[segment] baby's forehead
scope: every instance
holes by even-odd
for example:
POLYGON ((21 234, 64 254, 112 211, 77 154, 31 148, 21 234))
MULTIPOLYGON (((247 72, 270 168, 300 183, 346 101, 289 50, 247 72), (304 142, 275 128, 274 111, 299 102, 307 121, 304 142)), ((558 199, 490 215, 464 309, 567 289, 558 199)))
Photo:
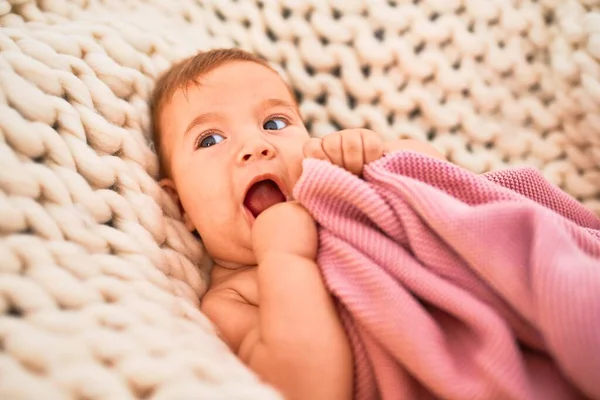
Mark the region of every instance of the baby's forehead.
POLYGON ((289 84, 280 71, 273 67, 261 64, 251 61, 236 61, 224 64, 217 67, 210 71, 199 76, 198 82, 202 83, 210 80, 212 85, 220 83, 226 85, 234 82, 239 85, 243 85, 252 86, 257 84, 263 87, 274 87, 285 88, 287 95, 288 93, 295 102, 295 95, 289 84), (219 75, 221 79, 209 79, 215 75, 219 75))
POLYGON ((262 91, 255 91, 253 97, 256 102, 263 102, 267 105, 290 105, 298 112, 298 104, 294 90, 276 70, 260 65, 258 67, 269 72, 261 74, 258 78, 254 75, 248 75, 243 63, 234 63, 234 65, 218 67, 208 73, 199 75, 197 78, 188 82, 174 92, 173 98, 178 97, 182 100, 188 102, 192 101, 194 96, 189 96, 190 91, 194 91, 199 94, 203 94, 209 91, 217 91, 221 88, 231 89, 231 83, 235 81, 235 90, 240 91, 256 85, 263 87, 280 88, 274 93, 269 89, 270 94, 262 91), (220 79, 210 79, 210 73, 215 72, 220 74, 225 73, 224 77, 220 79))

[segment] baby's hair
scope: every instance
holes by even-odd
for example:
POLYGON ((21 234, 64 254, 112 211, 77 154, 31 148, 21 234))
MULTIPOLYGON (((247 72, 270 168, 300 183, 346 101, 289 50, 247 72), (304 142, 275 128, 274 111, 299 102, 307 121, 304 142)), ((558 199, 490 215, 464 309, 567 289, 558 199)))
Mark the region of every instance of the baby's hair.
POLYGON ((170 175, 170 168, 164 162, 164 155, 161 144, 160 117, 165 104, 170 101, 176 92, 181 89, 185 89, 190 84, 200 85, 199 77, 227 63, 234 61, 247 61, 257 63, 273 70, 266 60, 258 56, 243 50, 234 48, 227 48, 223 49, 216 49, 199 53, 191 57, 185 59, 175 64, 160 76, 156 83, 152 96, 150 106, 153 141, 153 145, 159 159, 160 171, 161 178, 170 175))

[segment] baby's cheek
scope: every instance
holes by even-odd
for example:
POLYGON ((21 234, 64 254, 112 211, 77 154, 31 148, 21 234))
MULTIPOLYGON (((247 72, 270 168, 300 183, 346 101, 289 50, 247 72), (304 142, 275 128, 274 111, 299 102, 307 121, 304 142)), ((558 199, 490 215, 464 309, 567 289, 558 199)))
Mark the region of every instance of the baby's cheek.
POLYGON ((195 228, 201 238, 204 245, 208 253, 213 257, 219 255, 219 245, 223 240, 227 233, 221 231, 224 224, 219 224, 214 218, 204 213, 200 213, 193 216, 192 220, 195 228))
POLYGON ((302 163, 304 158, 302 153, 300 150, 299 154, 294 154, 294 156, 290 158, 291 162, 287 165, 290 175, 290 179, 294 186, 299 179, 302 173, 302 163))
POLYGON ((213 221, 215 214, 214 206, 215 202, 208 201, 197 196, 188 196, 184 201, 182 198, 182 205, 185 216, 185 218, 189 220, 195 230, 204 238, 211 230, 213 225, 215 225, 213 221))

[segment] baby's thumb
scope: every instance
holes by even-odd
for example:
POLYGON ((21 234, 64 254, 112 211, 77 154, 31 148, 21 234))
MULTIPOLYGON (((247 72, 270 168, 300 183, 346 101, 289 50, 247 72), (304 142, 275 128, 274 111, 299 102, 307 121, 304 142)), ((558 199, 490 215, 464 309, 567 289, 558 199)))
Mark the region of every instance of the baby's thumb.
POLYGON ((303 145, 303 153, 305 158, 312 158, 324 160, 329 161, 329 159, 326 155, 322 147, 322 139, 318 138, 311 138, 303 145))

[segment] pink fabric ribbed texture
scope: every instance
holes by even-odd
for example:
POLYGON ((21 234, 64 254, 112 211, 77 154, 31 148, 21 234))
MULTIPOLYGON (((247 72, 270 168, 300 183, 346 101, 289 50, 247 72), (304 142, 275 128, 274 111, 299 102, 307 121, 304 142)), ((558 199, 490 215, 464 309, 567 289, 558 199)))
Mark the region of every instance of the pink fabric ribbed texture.
POLYGON ((600 219, 547 181, 535 170, 527 168, 477 175, 445 162, 403 151, 389 155, 365 167, 363 180, 322 160, 304 160, 304 172, 295 189, 295 197, 308 209, 319 225, 319 251, 317 260, 328 288, 335 297, 355 355, 355 399, 543 399, 600 398, 600 219))

